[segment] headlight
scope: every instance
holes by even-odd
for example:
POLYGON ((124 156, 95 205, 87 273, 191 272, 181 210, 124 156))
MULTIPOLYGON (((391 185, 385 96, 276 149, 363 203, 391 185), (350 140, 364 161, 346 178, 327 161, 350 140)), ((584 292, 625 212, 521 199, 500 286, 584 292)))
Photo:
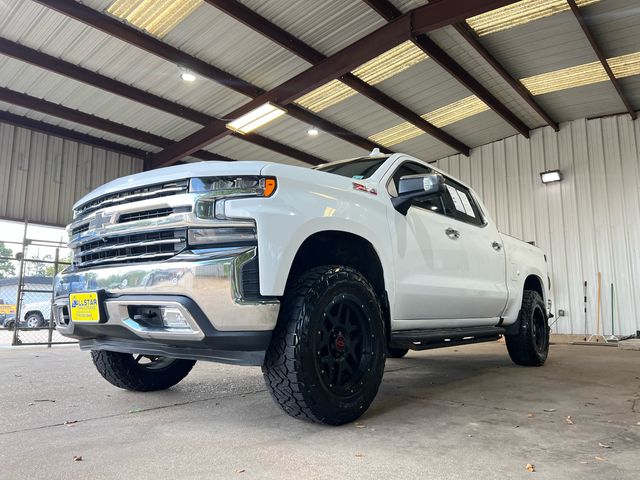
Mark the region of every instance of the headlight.
POLYGON ((219 197, 242 196, 247 196, 268 197, 272 196, 276 189, 277 183, 275 178, 268 177, 244 176, 242 177, 216 177, 192 178, 190 181, 189 191, 193 193, 210 193, 214 196, 219 197))

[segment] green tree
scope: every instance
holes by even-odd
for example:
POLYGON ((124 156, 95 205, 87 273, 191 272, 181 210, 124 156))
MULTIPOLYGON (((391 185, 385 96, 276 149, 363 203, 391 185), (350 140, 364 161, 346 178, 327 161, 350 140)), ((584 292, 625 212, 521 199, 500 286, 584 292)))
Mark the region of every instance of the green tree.
POLYGON ((15 266, 12 261, 7 259, 6 257, 13 258, 13 251, 6 247, 4 243, 0 242, 0 278, 7 278, 15 275, 15 266))

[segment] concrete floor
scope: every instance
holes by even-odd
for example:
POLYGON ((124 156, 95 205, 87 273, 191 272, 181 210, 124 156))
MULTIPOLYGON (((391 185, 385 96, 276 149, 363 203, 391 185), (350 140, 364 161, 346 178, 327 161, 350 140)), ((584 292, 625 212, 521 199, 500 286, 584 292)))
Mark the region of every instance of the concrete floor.
POLYGON ((269 399, 259 369, 199 363, 183 383, 166 392, 139 394, 119 390, 100 379, 87 354, 74 347, 59 347, 49 350, 24 347, 0 350, 0 479, 96 479, 333 478, 438 478, 639 479, 640 471, 640 352, 604 347, 553 345, 545 368, 518 368, 510 362, 503 344, 495 343, 409 354, 404 360, 389 360, 381 391, 372 407, 358 423, 335 428, 309 424, 289 418, 269 399), (525 465, 534 464, 537 473, 528 473, 525 465))

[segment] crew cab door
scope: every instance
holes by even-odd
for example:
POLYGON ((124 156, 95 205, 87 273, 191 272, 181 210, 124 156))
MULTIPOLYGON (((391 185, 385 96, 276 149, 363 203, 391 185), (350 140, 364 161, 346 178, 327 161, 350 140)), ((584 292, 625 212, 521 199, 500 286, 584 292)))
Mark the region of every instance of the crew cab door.
MULTIPOLYGON (((395 246, 396 268, 396 280, 394 320, 456 320, 455 325, 464 326, 492 323, 503 311, 507 298, 505 271, 505 258, 499 234, 492 224, 487 224, 469 189, 445 177, 447 187, 441 197, 415 200, 405 216, 390 208, 390 225, 395 246)), ((405 162, 392 174, 388 187, 391 196, 397 195, 397 187, 400 177, 411 174, 432 172, 430 167, 414 162, 405 162)))

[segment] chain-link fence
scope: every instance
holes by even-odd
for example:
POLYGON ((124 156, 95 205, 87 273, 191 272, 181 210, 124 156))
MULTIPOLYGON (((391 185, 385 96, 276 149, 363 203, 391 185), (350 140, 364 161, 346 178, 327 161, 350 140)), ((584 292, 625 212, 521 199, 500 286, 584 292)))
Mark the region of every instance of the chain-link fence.
POLYGON ((49 345, 63 343, 73 343, 56 332, 51 307, 53 296, 53 284, 55 275, 70 263, 71 252, 60 239, 35 239, 27 237, 28 227, 25 223, 22 241, 10 240, 3 241, 0 231, 0 304, 0 345, 49 345))

